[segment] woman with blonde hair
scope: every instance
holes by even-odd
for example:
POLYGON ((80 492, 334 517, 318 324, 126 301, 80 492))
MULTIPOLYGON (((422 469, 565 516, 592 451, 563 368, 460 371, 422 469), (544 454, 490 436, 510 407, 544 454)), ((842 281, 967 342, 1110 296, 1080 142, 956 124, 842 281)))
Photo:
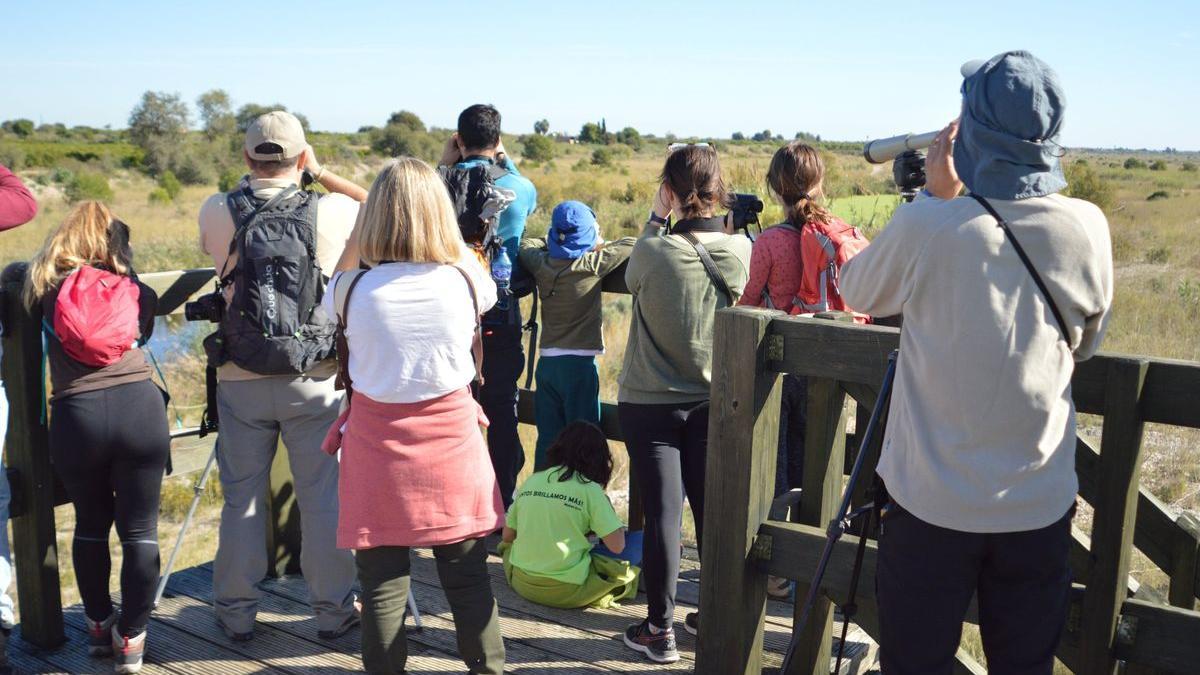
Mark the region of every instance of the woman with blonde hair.
POLYGON ((157 525, 161 486, 170 443, 163 397, 151 380, 151 369, 138 346, 150 338, 157 301, 154 291, 134 279, 128 226, 114 218, 105 204, 89 201, 76 206, 48 237, 28 268, 24 297, 31 308, 39 305, 45 318, 52 394, 50 401, 49 443, 52 460, 74 507, 76 519, 73 547, 73 562, 89 635, 89 653, 95 656, 113 654, 117 673, 133 673, 141 668, 148 622, 159 573, 157 525), (114 522, 122 545, 121 612, 114 612, 109 589, 111 563, 107 541, 114 522))
POLYGON ((340 326, 340 379, 351 393, 349 408, 330 431, 326 450, 341 450, 338 546, 355 550, 363 602, 363 664, 369 673, 404 673, 407 654, 403 617, 410 585, 410 547, 432 547, 440 579, 454 617, 461 656, 472 673, 503 673, 505 654, 488 573, 483 537, 503 526, 502 498, 480 428, 487 421, 470 391, 479 365, 473 348, 478 335, 479 315, 496 303, 496 287, 461 237, 447 190, 436 172, 419 159, 401 158, 388 164, 374 182, 355 233, 359 257, 368 269, 338 272, 322 302, 340 326))

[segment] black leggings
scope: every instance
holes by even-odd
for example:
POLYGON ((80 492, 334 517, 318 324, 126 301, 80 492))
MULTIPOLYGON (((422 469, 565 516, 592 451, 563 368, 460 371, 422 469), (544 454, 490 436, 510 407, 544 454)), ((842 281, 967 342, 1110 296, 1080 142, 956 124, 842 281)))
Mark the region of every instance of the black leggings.
POLYGON ((698 545, 702 535, 705 471, 709 410, 708 401, 677 404, 644 404, 618 403, 620 425, 644 504, 645 518, 642 569, 648 601, 648 618, 657 628, 672 627, 681 551, 681 522, 685 492, 693 513, 698 545))
POLYGON ((87 618, 101 623, 113 613, 109 588, 111 565, 108 541, 114 521, 124 551, 120 581, 122 611, 117 627, 123 636, 133 637, 145 630, 150 614, 159 573, 157 525, 162 480, 170 442, 163 398, 151 381, 147 380, 69 396, 52 402, 49 441, 53 464, 75 508, 76 521, 72 559, 87 618))

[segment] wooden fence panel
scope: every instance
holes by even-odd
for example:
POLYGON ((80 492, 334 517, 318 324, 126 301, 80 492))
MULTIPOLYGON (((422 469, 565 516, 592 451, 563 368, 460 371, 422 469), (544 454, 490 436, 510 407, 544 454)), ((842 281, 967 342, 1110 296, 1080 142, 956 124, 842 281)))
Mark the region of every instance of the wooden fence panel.
POLYGON ((761 675, 762 647, 766 601, 765 578, 752 564, 751 549, 761 523, 766 520, 773 494, 781 394, 780 378, 766 369, 766 332, 772 313, 745 307, 717 311, 713 344, 713 378, 706 473, 700 611, 702 618, 696 656, 696 673, 703 675, 761 675))

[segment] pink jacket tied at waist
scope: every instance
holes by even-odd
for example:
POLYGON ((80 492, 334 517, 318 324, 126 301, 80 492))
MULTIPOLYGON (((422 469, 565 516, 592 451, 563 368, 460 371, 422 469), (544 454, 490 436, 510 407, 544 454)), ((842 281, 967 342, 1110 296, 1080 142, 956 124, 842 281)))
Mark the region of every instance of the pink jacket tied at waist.
POLYGON ((333 453, 341 446, 337 545, 341 548, 360 549, 382 546, 438 546, 481 537, 502 527, 504 510, 498 485, 480 428, 488 421, 467 387, 435 399, 414 403, 380 403, 356 392, 349 410, 343 411, 327 436, 324 450, 333 453))

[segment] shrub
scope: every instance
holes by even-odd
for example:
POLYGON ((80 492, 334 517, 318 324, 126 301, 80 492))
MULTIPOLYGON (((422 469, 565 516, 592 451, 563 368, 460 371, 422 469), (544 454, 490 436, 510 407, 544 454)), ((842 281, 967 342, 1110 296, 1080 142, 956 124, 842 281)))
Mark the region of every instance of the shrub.
POLYGON ((1170 250, 1165 246, 1158 246, 1149 250, 1146 255, 1146 262, 1152 264, 1164 264, 1168 262, 1170 255, 1170 250))
POLYGON ((1112 185, 1100 177, 1098 173, 1085 164, 1076 162, 1066 166, 1065 175, 1068 185, 1066 195, 1091 202, 1105 212, 1110 211, 1114 204, 1114 190, 1112 185))
POLYGON ((26 161, 26 153, 19 147, 11 146, 9 147, 0 147, 0 164, 14 171, 18 170, 24 166, 26 161))
POLYGON ((151 204, 164 204, 173 201, 173 199, 166 189, 160 187, 152 190, 148 196, 148 202, 151 204))
POLYGON ((441 144, 428 133, 416 131, 404 126, 396 125, 391 125, 371 133, 371 149, 377 153, 388 157, 411 156, 431 161, 437 161, 441 151, 441 144))
POLYGON ((53 170, 50 175, 51 181, 57 184, 65 186, 71 182, 74 178, 74 174, 71 170, 60 167, 53 170))
POLYGON ((1167 170, 1168 166, 1163 160, 1156 160, 1149 165, 1149 169, 1153 171, 1162 171, 1167 170))
POLYGON ((1180 167, 1182 171, 1189 172, 1196 172, 1198 169, 1197 164, 1189 161, 1190 162, 1183 162, 1180 167))
POLYGON ((172 171, 168 170, 159 177, 158 184, 159 188, 168 196, 169 200, 174 201, 179 195, 182 190, 182 184, 172 171))
POLYGON ((612 166, 613 162, 613 153, 607 147, 601 147, 593 151, 591 158, 591 165, 606 167, 612 166))
POLYGON ((1124 169, 1129 170, 1146 168, 1146 164, 1141 160, 1134 157, 1130 157, 1125 160, 1123 164, 1124 169))
POLYGON ((635 129, 631 127, 626 127, 615 134, 615 138, 616 142, 626 145, 635 150, 641 149, 643 142, 640 133, 635 129))
POLYGON ((387 126, 398 126, 407 128, 413 131, 422 132, 426 132, 426 127, 422 120, 414 113, 405 110, 401 110, 392 114, 387 122, 387 126))
POLYGON ((236 169, 227 169, 221 173, 218 179, 218 187, 219 191, 226 193, 235 189, 239 184, 244 173, 236 169))
POLYGON ((208 158, 202 157, 197 150, 188 148, 177 152, 170 163, 170 172, 174 173, 180 182, 187 185, 203 185, 213 183, 212 161, 208 158))
POLYGON ((72 203, 87 200, 109 201, 113 200, 113 192, 106 177, 100 174, 91 172, 82 172, 75 175, 66 186, 65 195, 68 201, 72 203))
POLYGON ((1147 201, 1155 201, 1159 200, 1168 199, 1170 195, 1167 191, 1159 190, 1152 193, 1147 197, 1147 201))
POLYGON ((523 143, 523 152, 524 158, 528 160, 542 162, 552 160, 555 154, 556 146, 554 141, 547 136, 541 135, 532 135, 524 138, 523 143))

